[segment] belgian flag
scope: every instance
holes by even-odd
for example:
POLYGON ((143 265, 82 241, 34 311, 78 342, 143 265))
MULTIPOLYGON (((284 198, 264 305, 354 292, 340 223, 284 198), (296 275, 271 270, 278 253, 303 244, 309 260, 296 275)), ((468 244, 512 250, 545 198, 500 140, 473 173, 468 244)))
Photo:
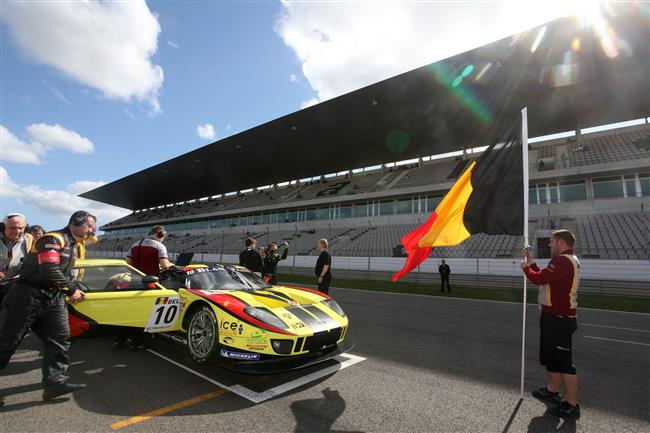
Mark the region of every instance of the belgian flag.
POLYGON ((408 255, 404 268, 392 277, 392 281, 396 281, 415 268, 429 256, 433 247, 455 246, 461 243, 476 233, 522 235, 524 223, 522 141, 521 136, 521 119, 511 125, 505 133, 494 139, 477 160, 472 162, 446 195, 425 223, 400 239, 408 255))

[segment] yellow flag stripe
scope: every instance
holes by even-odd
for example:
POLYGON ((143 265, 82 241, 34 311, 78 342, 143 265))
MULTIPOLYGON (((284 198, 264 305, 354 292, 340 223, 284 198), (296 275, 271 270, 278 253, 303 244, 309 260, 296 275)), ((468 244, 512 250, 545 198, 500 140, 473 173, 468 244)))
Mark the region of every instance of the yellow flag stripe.
POLYGON ((473 190, 471 183, 471 175, 477 161, 474 161, 465 172, 453 186, 435 210, 437 217, 426 235, 419 241, 418 245, 420 248, 429 247, 437 247, 457 245, 467 239, 471 234, 464 225, 463 219, 465 207, 473 190))

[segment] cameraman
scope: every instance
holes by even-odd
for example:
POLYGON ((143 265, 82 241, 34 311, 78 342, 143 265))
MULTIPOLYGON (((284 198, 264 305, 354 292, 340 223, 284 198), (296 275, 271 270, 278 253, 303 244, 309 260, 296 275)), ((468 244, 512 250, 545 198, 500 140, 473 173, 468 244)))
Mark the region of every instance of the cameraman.
POLYGON ((277 243, 273 242, 268 245, 264 259, 264 268, 265 276, 268 276, 268 282, 273 285, 277 284, 277 266, 278 262, 287 258, 289 245, 287 241, 282 243, 283 250, 282 254, 278 253, 278 247, 277 243))

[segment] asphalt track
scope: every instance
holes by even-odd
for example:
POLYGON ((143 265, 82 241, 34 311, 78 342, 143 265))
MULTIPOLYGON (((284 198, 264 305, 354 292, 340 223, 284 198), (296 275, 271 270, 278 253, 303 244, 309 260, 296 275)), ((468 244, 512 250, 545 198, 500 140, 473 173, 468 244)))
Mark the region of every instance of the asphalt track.
POLYGON ((312 432, 518 432, 539 433, 555 431, 595 433, 650 432, 650 315, 579 309, 579 328, 574 336, 575 358, 579 373, 582 418, 577 422, 562 422, 548 413, 545 405, 529 396, 531 390, 544 384, 545 373, 537 363, 537 306, 528 306, 526 396, 519 404, 521 325, 521 304, 337 289, 331 292, 351 317, 350 335, 357 343, 350 356, 305 370, 277 376, 242 376, 214 367, 196 367, 187 358, 183 348, 160 337, 155 339, 149 352, 111 351, 109 338, 78 340, 73 343, 71 374, 74 381, 88 383, 88 387, 72 396, 49 403, 41 402, 39 341, 33 336, 27 338, 2 375, 1 391, 7 403, 0 411, 0 433, 37 432, 312 432))

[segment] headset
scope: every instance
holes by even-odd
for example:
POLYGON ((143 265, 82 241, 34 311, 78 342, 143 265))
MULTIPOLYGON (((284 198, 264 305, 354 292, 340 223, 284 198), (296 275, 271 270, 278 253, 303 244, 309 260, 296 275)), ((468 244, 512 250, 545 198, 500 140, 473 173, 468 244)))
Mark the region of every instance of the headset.
POLYGON ((96 217, 88 212, 83 210, 78 210, 72 214, 69 221, 69 225, 72 225, 78 227, 82 225, 90 218, 96 220, 96 217))

